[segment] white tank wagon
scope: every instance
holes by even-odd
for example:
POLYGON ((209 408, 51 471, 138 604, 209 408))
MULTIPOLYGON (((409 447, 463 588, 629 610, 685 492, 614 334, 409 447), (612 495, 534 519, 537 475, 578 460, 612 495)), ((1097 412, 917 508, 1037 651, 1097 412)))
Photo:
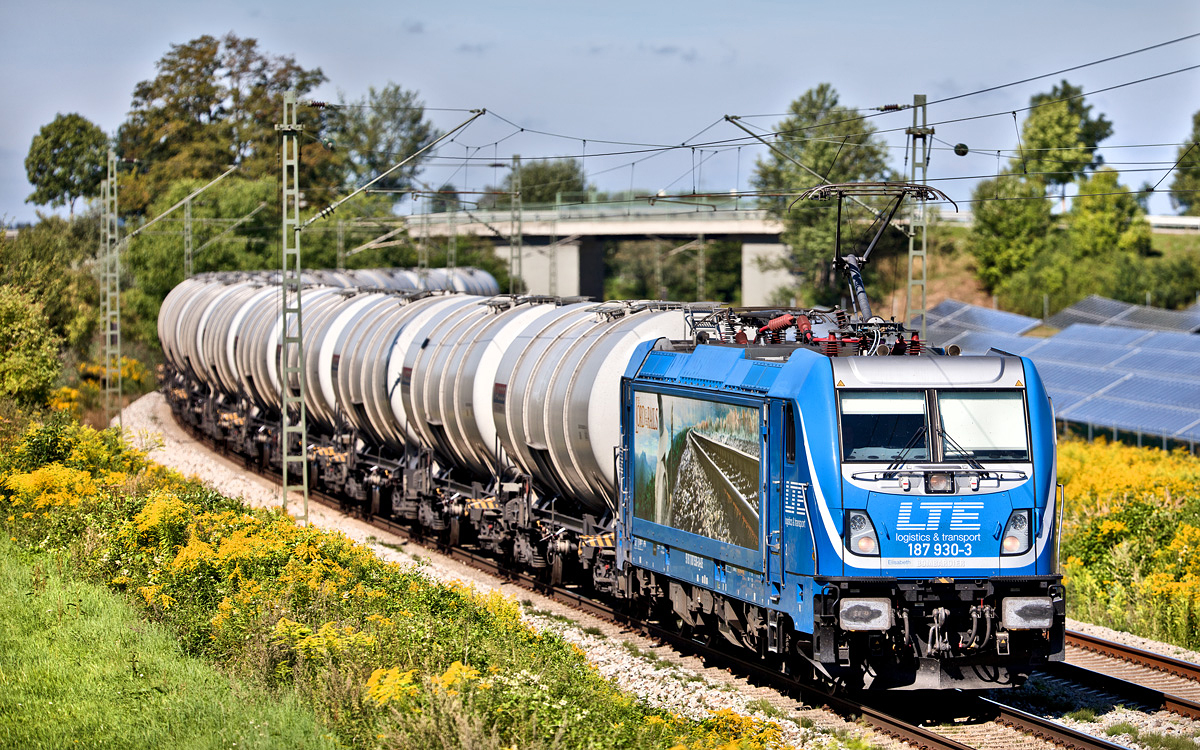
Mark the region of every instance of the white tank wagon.
MULTIPOLYGON (((289 386, 304 398, 312 445, 354 446, 354 454, 396 463, 393 474, 419 456, 468 485, 531 476, 546 497, 562 497, 600 518, 616 506, 614 451, 619 441, 619 385, 634 348, 644 341, 685 335, 684 312, 650 303, 598 303, 443 292, 399 292, 372 285, 369 289, 324 285, 304 288, 304 385, 295 376, 289 386)), ((195 398, 215 396, 226 412, 207 415, 209 420, 242 428, 226 430, 225 439, 254 440, 247 424, 280 419, 280 287, 257 277, 196 278, 173 289, 161 309, 159 327, 177 395, 191 387, 195 398)), ((324 476, 319 459, 314 459, 317 478, 324 476)))
MULTIPOLYGON (((246 299, 247 291, 260 289, 265 285, 274 285, 277 293, 280 274, 276 271, 230 272, 202 274, 186 280, 170 292, 164 300, 160 314, 159 337, 168 363, 206 383, 214 367, 221 367, 218 377, 229 378, 237 367, 223 359, 232 355, 214 350, 202 350, 200 340, 213 315, 212 324, 225 328, 234 323, 231 319, 246 299), (199 290, 205 290, 204 294, 194 294, 199 290)), ((436 269, 423 273, 402 269, 374 269, 339 271, 305 271, 302 277, 306 287, 337 287, 349 289, 375 289, 407 292, 444 290, 486 295, 499 294, 498 284, 488 272, 472 268, 436 269)), ((227 388, 231 385, 227 380, 223 385, 227 388)))

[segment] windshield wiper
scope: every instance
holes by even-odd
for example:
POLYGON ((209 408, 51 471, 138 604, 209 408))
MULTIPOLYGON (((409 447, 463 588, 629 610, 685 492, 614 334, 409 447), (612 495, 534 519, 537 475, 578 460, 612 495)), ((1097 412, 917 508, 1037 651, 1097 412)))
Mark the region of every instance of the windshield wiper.
POLYGON ((897 456, 884 471, 883 477, 889 479, 893 476, 895 471, 904 463, 907 458, 907 454, 917 443, 920 438, 925 435, 927 428, 927 424, 922 424, 905 445, 897 456))
POLYGON ((938 433, 950 447, 952 447, 966 462, 970 467, 979 471, 985 475, 989 473, 985 467, 970 453, 954 440, 943 427, 939 426, 938 433))

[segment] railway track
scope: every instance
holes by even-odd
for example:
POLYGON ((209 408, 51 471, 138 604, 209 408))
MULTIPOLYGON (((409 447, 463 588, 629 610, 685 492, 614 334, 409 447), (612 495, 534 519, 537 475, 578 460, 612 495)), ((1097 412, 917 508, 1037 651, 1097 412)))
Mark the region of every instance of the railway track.
MULTIPOLYGON (((362 519, 376 527, 433 550, 472 567, 584 612, 637 632, 686 654, 699 656, 708 664, 731 670, 754 683, 771 687, 807 704, 827 708, 844 717, 854 719, 880 733, 911 746, 931 750, 969 750, 1014 747, 1013 737, 998 736, 984 725, 999 725, 1033 740, 1032 747, 1052 746, 1082 750, 1116 750, 1125 747, 988 698, 963 695, 949 702, 956 717, 971 717, 966 729, 944 726, 928 727, 881 705, 898 702, 895 695, 866 696, 864 700, 828 692, 816 686, 782 675, 766 665, 696 641, 651 622, 643 621, 569 586, 552 586, 525 571, 509 569, 493 557, 446 544, 442 539, 384 517, 365 515, 362 519)), ((1072 645, 1189 680, 1196 680, 1200 666, 1071 632, 1072 645)), ((1132 696, 1138 688, 1136 703, 1154 708, 1163 707, 1195 718, 1200 716, 1200 704, 1108 676, 1110 692, 1132 696)), ((180 427, 215 452, 233 458, 222 444, 176 420, 180 427)), ((1061 668, 1086 684, 1097 685, 1097 673, 1072 665, 1061 668)), ((347 512, 340 499, 312 490, 309 498, 332 509, 347 512)), ((263 472, 253 467, 261 476, 277 483, 281 480, 274 472, 263 472)), ((1058 664, 1045 671, 1059 670, 1058 664)))
POLYGON ((1152 710, 1164 710, 1193 719, 1200 719, 1200 665, 1078 632, 1068 632, 1068 661, 1049 665, 1041 670, 1045 674, 1109 693, 1127 702, 1132 702, 1152 710))

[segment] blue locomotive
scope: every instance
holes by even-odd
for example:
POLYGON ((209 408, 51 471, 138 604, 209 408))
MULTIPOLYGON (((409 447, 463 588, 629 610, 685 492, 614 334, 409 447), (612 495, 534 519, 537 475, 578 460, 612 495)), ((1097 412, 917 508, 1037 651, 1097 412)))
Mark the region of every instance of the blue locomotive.
POLYGON ((852 688, 986 688, 1020 684, 1035 663, 1063 658, 1065 601, 1055 560, 1055 424, 1044 386, 1029 360, 1011 356, 959 357, 941 356, 831 357, 804 347, 679 346, 647 343, 631 363, 622 391, 624 465, 618 540, 618 567, 629 571, 631 596, 665 601, 685 631, 723 637, 779 661, 781 668, 810 673, 852 688))
POLYGON ((862 255, 842 254, 840 226, 834 254, 850 288, 855 315, 839 310, 796 314, 728 311, 698 320, 694 345, 646 344, 633 359, 622 383, 623 475, 616 566, 628 571, 630 597, 665 602, 680 629, 749 647, 784 669, 853 689, 979 689, 1021 685, 1035 664, 1064 659, 1065 594, 1057 568, 1055 423, 1048 394, 1031 361, 1003 353, 963 358, 925 347, 915 333, 873 315, 860 270, 905 197, 950 199, 926 185, 863 183, 813 187, 801 198, 842 201, 862 195, 890 200, 890 209, 862 255), (749 323, 757 346, 743 346, 734 332, 749 323))

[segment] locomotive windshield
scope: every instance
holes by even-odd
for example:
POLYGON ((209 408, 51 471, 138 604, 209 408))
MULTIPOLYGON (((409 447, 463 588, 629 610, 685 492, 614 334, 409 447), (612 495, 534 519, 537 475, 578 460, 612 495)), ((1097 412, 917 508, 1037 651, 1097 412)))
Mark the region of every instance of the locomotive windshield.
POLYGON ((968 459, 998 461, 1026 461, 1029 456, 1023 393, 1019 391, 938 391, 937 404, 941 425, 941 450, 946 461, 968 459))
POLYGON ((841 391, 839 401, 843 461, 1029 461, 1028 435, 1023 391, 987 391, 931 390, 927 391, 841 391), (936 423, 939 427, 931 432, 930 425, 936 423))
POLYGON ((842 392, 840 400, 843 454, 845 460, 858 461, 928 460, 930 455, 925 392, 921 391, 866 391, 862 392, 842 392))

